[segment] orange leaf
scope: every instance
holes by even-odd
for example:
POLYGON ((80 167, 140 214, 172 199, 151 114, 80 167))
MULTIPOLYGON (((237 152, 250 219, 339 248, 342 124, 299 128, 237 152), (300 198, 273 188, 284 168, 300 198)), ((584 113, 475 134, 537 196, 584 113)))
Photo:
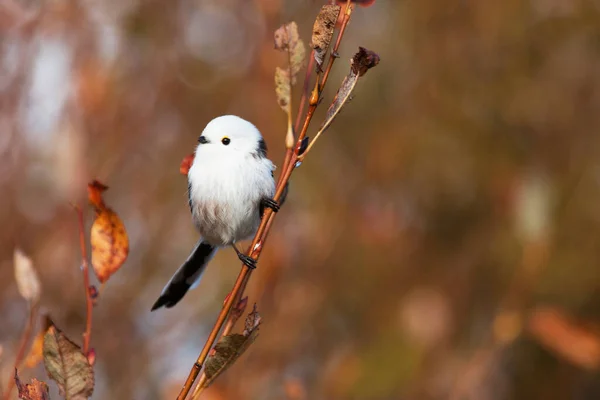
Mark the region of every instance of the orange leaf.
POLYGON ((109 278, 113 274, 120 268, 127 258, 129 250, 129 246, 128 237, 123 222, 114 211, 104 206, 104 207, 97 210, 96 218, 91 229, 92 266, 100 282, 105 283, 109 278))
POLYGON ((25 366, 29 368, 33 368, 43 360, 43 345, 44 337, 45 333, 51 324, 51 322, 47 315, 43 317, 43 322, 41 327, 36 337, 35 337, 28 354, 25 360, 25 366))
POLYGON ((25 360, 25 364, 27 368, 32 368, 42 361, 43 357, 42 353, 43 349, 43 342, 45 331, 40 331, 33 341, 30 351, 25 360))
POLYGON ((192 164, 194 160, 194 155, 193 153, 186 156, 185 156, 180 165, 180 173, 184 175, 187 175, 192 164))
POLYGON ((600 336, 578 324, 573 321, 565 314, 559 310, 552 308, 540 308, 533 313, 529 319, 528 330, 542 345, 548 348, 567 360, 572 363, 586 369, 597 369, 600 365, 600 336))
POLYGON ((102 193, 108 189, 109 187, 96 180, 94 180, 88 184, 88 198, 91 204, 100 209, 106 208, 105 207, 102 197, 102 193))

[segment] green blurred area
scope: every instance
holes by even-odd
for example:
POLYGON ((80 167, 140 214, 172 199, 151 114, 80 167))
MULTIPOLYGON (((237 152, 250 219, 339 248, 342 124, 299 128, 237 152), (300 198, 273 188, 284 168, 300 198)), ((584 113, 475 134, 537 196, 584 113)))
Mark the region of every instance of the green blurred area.
MULTIPOLYGON (((379 53, 382 62, 360 80, 353 98, 293 176, 287 203, 278 216, 247 293, 264 318, 258 339, 241 359, 206 392, 205 399, 478 399, 600 399, 600 245, 600 117, 600 3, 586 0, 420 1, 376 0, 373 6, 355 10, 309 135, 313 137, 359 45, 379 53)), ((193 151, 197 136, 211 118, 232 112, 255 123, 267 140, 270 158, 279 166, 283 159, 286 118, 274 98, 274 67, 285 65, 286 56, 273 50, 272 32, 283 23, 295 19, 307 44, 320 0, 286 0, 49 2, 40 5, 12 0, 0 5, 0 365, 2 384, 10 378, 21 329, 27 319, 27 306, 16 290, 12 262, 15 245, 31 256, 43 282, 42 309, 76 342, 86 323, 76 219, 69 202, 86 204, 86 182, 96 178, 111 187, 104 198, 126 223, 131 249, 127 263, 102 289, 94 315, 92 346, 96 352, 96 399, 175 399, 240 269, 234 251, 223 251, 214 259, 202 281, 175 309, 148 312, 160 291, 197 240, 187 204, 185 177, 178 172, 182 158, 193 151)), ((22 371, 22 378, 47 378, 42 366, 22 371)), ((94 211, 86 209, 86 227, 90 227, 94 211)), ((300 84, 294 90, 294 105, 300 97, 300 84)))

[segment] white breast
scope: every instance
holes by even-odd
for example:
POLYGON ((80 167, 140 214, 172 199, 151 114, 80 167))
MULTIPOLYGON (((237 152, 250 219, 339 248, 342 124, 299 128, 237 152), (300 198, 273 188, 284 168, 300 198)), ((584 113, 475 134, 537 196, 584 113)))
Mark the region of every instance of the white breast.
POLYGON ((272 175, 273 165, 267 158, 258 158, 252 155, 241 155, 236 153, 231 156, 204 154, 197 154, 188 174, 188 180, 190 187, 190 197, 193 219, 197 228, 204 239, 215 246, 225 246, 237 241, 246 239, 254 234, 260 222, 259 212, 261 199, 274 196, 275 184, 272 175))

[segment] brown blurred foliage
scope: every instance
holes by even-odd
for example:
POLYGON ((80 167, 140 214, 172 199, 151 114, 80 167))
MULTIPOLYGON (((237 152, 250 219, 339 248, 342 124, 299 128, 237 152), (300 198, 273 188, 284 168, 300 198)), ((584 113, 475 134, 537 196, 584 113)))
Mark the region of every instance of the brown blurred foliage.
MULTIPOLYGON (((263 318, 259 337, 246 354, 207 390, 205 399, 445 399, 460 390, 469 399, 600 399, 599 363, 576 351, 597 352, 596 326, 600 321, 599 171, 600 147, 600 3, 582 0, 420 1, 377 0, 373 6, 356 8, 326 91, 330 100, 349 69, 349 61, 359 45, 377 51, 383 62, 360 82, 352 99, 293 178, 287 202, 276 222, 247 295, 258 304, 263 318), (560 314, 530 314, 545 306, 561 309, 560 314), (586 321, 574 329, 563 321, 586 321)), ((178 169, 182 158, 191 152, 201 128, 215 116, 232 112, 252 121, 263 131, 273 161, 282 162, 286 120, 277 103, 273 86, 273 70, 286 59, 273 49, 272 32, 284 22, 297 21, 302 38, 307 42, 321 1, 309 0, 47 1, 0 0, 0 303, 1 387, 14 376, 13 362, 28 308, 18 293, 11 262, 16 245, 33 259, 42 284, 40 306, 70 338, 79 339, 85 323, 85 292, 82 286, 77 226, 69 202, 85 203, 87 182, 97 178, 112 188, 104 197, 123 220, 129 235, 129 259, 103 288, 94 311, 92 346, 95 351, 96 399, 174 399, 240 268, 233 250, 217 255, 200 284, 176 308, 150 314, 150 306, 197 239, 186 202, 186 182, 178 169)), ((18 371, 23 381, 46 380, 43 366, 18 371)), ((309 135, 313 135, 327 108, 321 105, 309 135)), ((94 213, 87 209, 85 228, 89 231, 94 213)))

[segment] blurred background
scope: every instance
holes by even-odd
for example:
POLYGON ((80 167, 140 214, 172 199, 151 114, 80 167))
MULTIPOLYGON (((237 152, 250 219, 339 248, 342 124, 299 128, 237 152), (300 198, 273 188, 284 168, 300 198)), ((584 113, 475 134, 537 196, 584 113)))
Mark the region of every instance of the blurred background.
MULTIPOLYGON (((247 293, 263 317, 259 337, 246 354, 205 393, 204 399, 370 399, 600 399, 600 241, 600 2, 592 0, 523 0, 491 1, 377 0, 369 7, 357 7, 309 135, 313 136, 359 45, 376 51, 383 61, 359 82, 354 98, 293 176, 287 203, 279 214, 247 293)), ((149 313, 159 292, 197 240, 187 204, 185 177, 178 173, 182 158, 192 152, 201 129, 214 117, 231 112, 254 122, 265 136, 273 162, 282 163, 286 118, 275 100, 273 70, 287 58, 273 49, 273 30, 294 19, 306 44, 322 0, 82 0, 0 0, 0 381, 5 388, 11 374, 20 335, 27 318, 27 303, 18 295, 13 272, 13 252, 16 245, 32 258, 42 281, 42 311, 79 344, 86 317, 76 216, 69 203, 85 204, 86 230, 91 226, 94 211, 87 206, 86 184, 95 177, 110 187, 104 199, 124 220, 130 239, 130 258, 103 288, 95 311, 91 343, 97 354, 95 399, 174 399, 201 348, 240 267, 233 251, 218 253, 197 289, 190 292, 176 308, 149 313)), ((43 366, 21 369, 21 377, 47 379, 43 366)))

